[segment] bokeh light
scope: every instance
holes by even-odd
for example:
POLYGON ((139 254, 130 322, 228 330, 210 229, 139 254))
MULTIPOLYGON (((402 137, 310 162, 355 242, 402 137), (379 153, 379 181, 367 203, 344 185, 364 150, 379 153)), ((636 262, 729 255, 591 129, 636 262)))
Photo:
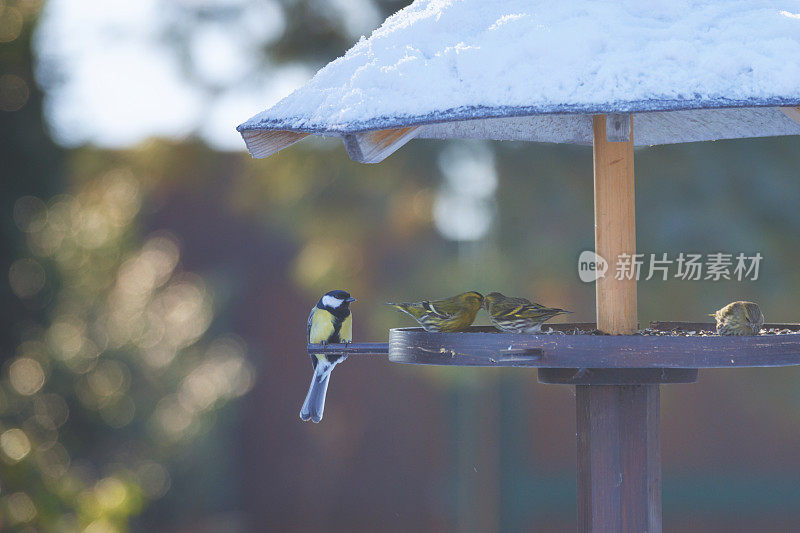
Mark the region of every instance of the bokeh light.
POLYGON ((0 448, 6 457, 13 462, 18 462, 25 458, 31 451, 31 444, 26 434, 21 429, 15 428, 4 431, 0 436, 0 448))
POLYGON ((493 153, 486 143, 469 142, 454 144, 444 149, 439 158, 439 168, 445 179, 443 184, 436 196, 433 208, 435 226, 446 239, 457 241, 475 241, 486 237, 492 224, 496 207, 494 197, 498 182, 493 153))
POLYGON ((39 447, 36 452, 35 458, 39 468, 43 475, 52 480, 57 480, 66 474, 70 465, 70 457, 65 447, 57 442, 52 442, 49 446, 39 447))
POLYGON ((115 477, 108 477, 100 480, 95 484, 94 489, 95 497, 97 501, 103 509, 112 511, 117 509, 123 505, 128 497, 128 493, 125 484, 115 477))
MULTIPOLYGON (((22 30, 24 20, 22 12, 16 6, 0 4, 0 43, 5 43, 13 41, 18 38, 22 30)), ((0 78, 0 87, 2 87, 2 78, 0 78)))
POLYGON ((25 299, 33 297, 44 287, 46 279, 46 275, 42 266, 36 261, 32 259, 20 259, 11 264, 9 271, 9 283, 13 292, 20 298, 25 299))
POLYGON ((10 525, 16 525, 32 521, 36 516, 37 512, 33 501, 27 493, 23 492, 16 492, 6 497, 5 502, 10 525))
POLYGON ((9 369, 9 379, 12 386, 17 392, 23 395, 29 396, 39 391, 44 384, 45 380, 45 375, 42 366, 34 359, 27 357, 20 357, 12 362, 9 369))
POLYGON ((37 422, 43 427, 51 429, 55 429, 63 425, 67 421, 69 414, 69 407, 67 403, 61 395, 52 393, 38 395, 34 400, 34 411, 37 422))
POLYGON ((160 464, 153 461, 145 461, 139 465, 136 472, 141 484, 141 487, 147 497, 154 499, 162 497, 168 490, 170 486, 170 477, 168 471, 160 464))
MULTIPOLYGON (((21 109, 27 102, 30 94, 30 90, 25 80, 18 76, 13 74, 2 74, 0 77, 0 111, 12 112, 21 109)), ((2 19, 0 19, 0 39, 2 36, 2 19)))

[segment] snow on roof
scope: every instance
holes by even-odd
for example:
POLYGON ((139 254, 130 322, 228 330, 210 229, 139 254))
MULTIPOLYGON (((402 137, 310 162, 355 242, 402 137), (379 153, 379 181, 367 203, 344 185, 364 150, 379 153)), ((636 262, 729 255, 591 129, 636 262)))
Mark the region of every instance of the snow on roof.
POLYGON ((518 138, 558 142, 591 142, 590 113, 634 113, 634 139, 638 145, 736 137, 800 134, 800 125, 778 109, 800 107, 800 0, 578 0, 555 2, 544 0, 418 0, 387 19, 382 26, 316 74, 311 81, 270 108, 238 126, 255 156, 266 139, 258 132, 277 131, 349 136, 365 131, 418 126, 413 137, 445 137, 518 138))

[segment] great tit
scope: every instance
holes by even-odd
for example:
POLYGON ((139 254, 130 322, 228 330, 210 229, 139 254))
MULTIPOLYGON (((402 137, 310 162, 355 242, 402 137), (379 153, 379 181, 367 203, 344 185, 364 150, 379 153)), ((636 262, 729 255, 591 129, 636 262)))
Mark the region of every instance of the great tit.
POLYGON ((411 303, 386 303, 413 317, 427 332, 456 332, 466 330, 473 322, 483 302, 483 296, 479 293, 471 291, 448 298, 436 300, 428 300, 411 303))
POLYGON ((709 315, 716 319, 717 331, 719 335, 736 335, 740 336, 749 335, 758 335, 764 323, 764 317, 757 303, 742 301, 736 301, 727 305, 713 314, 709 315))
MULTIPOLYGON (((350 343, 352 339, 352 318, 349 306, 355 300, 348 292, 341 290, 334 290, 324 294, 310 312, 307 324, 307 335, 309 343, 317 344, 350 343)), ((311 354, 311 361, 314 371, 308 392, 300 412, 300 418, 304 421, 311 420, 317 424, 322 420, 327 389, 331 372, 336 365, 346 359, 346 355, 311 354)))
POLYGON ((548 320, 560 314, 569 313, 569 311, 557 308, 550 308, 530 301, 524 298, 514 297, 507 297, 498 292, 492 292, 485 297, 483 304, 488 313, 493 324, 501 330, 516 333, 535 333, 541 331, 541 325, 548 320))

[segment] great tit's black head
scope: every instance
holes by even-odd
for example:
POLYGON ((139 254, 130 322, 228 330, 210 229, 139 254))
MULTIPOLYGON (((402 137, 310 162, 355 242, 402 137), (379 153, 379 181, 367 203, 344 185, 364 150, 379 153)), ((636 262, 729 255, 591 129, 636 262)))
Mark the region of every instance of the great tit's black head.
POLYGON ((327 292, 320 300, 319 305, 324 308, 333 309, 347 308, 351 302, 355 301, 355 298, 351 297, 347 291, 341 290, 335 290, 327 292))

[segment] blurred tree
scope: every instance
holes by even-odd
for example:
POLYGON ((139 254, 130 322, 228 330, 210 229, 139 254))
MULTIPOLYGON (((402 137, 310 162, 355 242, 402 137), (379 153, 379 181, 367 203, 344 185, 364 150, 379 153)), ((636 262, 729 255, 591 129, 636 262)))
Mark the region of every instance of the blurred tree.
POLYGON ((282 8, 286 27, 282 37, 267 49, 267 54, 280 62, 300 61, 318 68, 329 62, 331 58, 343 55, 361 35, 368 34, 388 16, 411 2, 404 0, 360 0, 356 1, 294 0, 278 0, 282 8))
MULTIPOLYGON (((48 196, 63 189, 64 183, 62 172, 63 151, 55 145, 45 130, 42 119, 42 94, 34 78, 32 38, 38 15, 38 3, 16 0, 1 3, 0 12, 0 161, 2 165, 2 193, 0 200, 0 266, 6 273, 17 255, 23 239, 14 218, 25 217, 24 213, 14 213, 14 203, 20 197, 26 195, 48 196)), ((7 358, 15 338, 14 329, 19 317, 27 308, 14 296, 8 283, 0 283, 0 345, 4 348, 0 353, 0 361, 7 358)))
POLYGON ((207 433, 218 408, 249 390, 253 378, 242 341, 224 334, 212 336, 206 332, 213 318, 212 296, 204 280, 180 267, 180 247, 172 234, 156 233, 141 239, 137 218, 143 201, 153 183, 112 158, 72 155, 73 171, 64 173, 64 154, 47 136, 42 120, 41 94, 34 80, 31 41, 40 3, 11 0, 0 2, 0 154, 3 163, 2 236, 2 265, 9 282, 0 284, 0 357, 5 360, 0 388, 0 476, 3 480, 0 520, 2 530, 80 531, 110 532, 127 530, 128 520, 148 502, 164 495, 170 485, 169 464, 189 441, 207 433), (57 191, 69 193, 42 200, 57 191))
POLYGON ((206 432, 217 408, 250 389, 252 378, 243 343, 231 337, 211 338, 206 332, 213 318, 212 296, 202 278, 180 269, 179 246, 172 235, 158 232, 139 242, 135 221, 141 205, 143 185, 130 168, 120 167, 76 184, 69 195, 57 196, 47 204, 29 195, 18 201, 17 210, 26 212, 24 224, 31 256, 16 261, 9 272, 12 289, 25 301, 47 301, 44 323, 29 323, 21 329, 22 339, 6 369, 2 392, 0 447, 8 526, 34 523, 47 530, 71 531, 89 526, 98 531, 123 531, 130 515, 138 513, 146 501, 163 496, 169 486, 168 462, 189 440, 206 432))

